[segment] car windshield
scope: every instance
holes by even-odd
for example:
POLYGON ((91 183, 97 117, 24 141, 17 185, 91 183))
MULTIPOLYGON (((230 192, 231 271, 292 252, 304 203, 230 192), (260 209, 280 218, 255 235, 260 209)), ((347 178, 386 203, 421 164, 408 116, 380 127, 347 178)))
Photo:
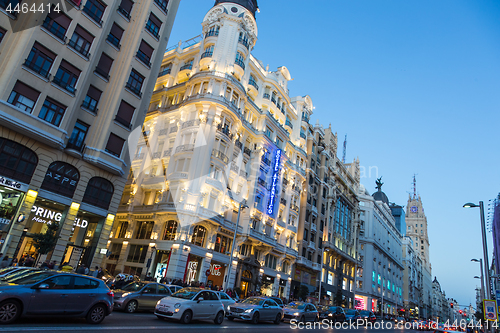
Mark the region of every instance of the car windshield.
POLYGON ((8 273, 2 277, 1 276, 0 280, 4 281, 8 281, 19 278, 19 277, 39 271, 40 270, 34 269, 35 270, 27 269, 21 269, 23 270, 19 270, 8 273))
POLYGON ((336 311, 336 307, 330 306, 324 306, 320 308, 320 311, 327 311, 334 312, 336 311))
POLYGON ((53 275, 54 275, 54 273, 45 271, 34 271, 36 272, 31 272, 27 274, 7 281, 10 283, 25 285, 26 284, 33 284, 53 275))
POLYGON ((197 295, 200 290, 201 289, 195 288, 183 288, 173 294, 172 297, 174 297, 184 299, 191 299, 195 296, 197 295))
POLYGON ((0 275, 2 275, 8 273, 10 271, 18 269, 18 267, 8 267, 0 269, 0 275))
POLYGON ((350 315, 354 315, 356 312, 356 311, 352 309, 348 309, 350 310, 347 310, 346 314, 350 315))
POLYGON ((292 302, 294 303, 290 303, 287 307, 293 309, 304 309, 305 305, 304 303, 300 302, 292 302))
POLYGON ((363 315, 370 315, 370 312, 368 311, 360 311, 360 314, 363 315))
POLYGON ((263 304, 264 300, 263 300, 259 298, 250 297, 250 298, 245 299, 242 303, 254 305, 259 305, 263 304))
POLYGON ((146 284, 145 283, 137 282, 133 282, 126 285, 122 288, 121 289, 125 291, 132 292, 138 291, 142 289, 146 284))

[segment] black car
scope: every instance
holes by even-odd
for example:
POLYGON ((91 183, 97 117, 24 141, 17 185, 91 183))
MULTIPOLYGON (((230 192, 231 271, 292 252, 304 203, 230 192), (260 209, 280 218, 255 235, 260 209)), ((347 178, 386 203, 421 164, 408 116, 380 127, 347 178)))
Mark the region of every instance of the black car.
POLYGON ((346 316, 344 311, 343 308, 335 306, 321 306, 323 307, 318 307, 319 316, 320 320, 323 319, 327 319, 331 320, 335 322, 343 322, 346 320, 346 316))
POLYGON ((373 324, 376 320, 377 319, 374 313, 370 311, 365 310, 361 310, 359 315, 358 318, 364 320, 365 324, 366 324, 369 322, 373 324))

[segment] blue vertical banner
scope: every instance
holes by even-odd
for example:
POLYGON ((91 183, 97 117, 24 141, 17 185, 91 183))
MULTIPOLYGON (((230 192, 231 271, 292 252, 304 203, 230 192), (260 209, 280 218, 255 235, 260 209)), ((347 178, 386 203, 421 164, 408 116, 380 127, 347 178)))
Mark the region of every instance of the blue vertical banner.
POLYGON ((270 191, 270 195, 267 210, 267 214, 271 216, 274 216, 274 208, 276 200, 277 192, 276 194, 276 189, 278 185, 280 167, 280 163, 281 155, 282 151, 279 149, 277 149, 275 154, 275 158, 273 166, 272 183, 270 191))

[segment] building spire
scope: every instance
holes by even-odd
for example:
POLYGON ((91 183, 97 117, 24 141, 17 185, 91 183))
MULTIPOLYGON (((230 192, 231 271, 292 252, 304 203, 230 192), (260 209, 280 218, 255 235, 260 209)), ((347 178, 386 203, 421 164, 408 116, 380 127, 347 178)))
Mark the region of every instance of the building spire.
POLYGON ((416 191, 416 174, 414 174, 413 179, 413 199, 416 199, 417 198, 416 191))

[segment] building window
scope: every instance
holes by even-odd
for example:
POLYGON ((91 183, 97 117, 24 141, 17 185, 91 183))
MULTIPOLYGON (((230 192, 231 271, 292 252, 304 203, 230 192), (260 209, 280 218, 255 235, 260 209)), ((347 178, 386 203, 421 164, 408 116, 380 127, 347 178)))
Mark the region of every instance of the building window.
POLYGON ((109 260, 115 260, 119 259, 122 247, 122 243, 112 243, 110 249, 111 255, 110 253, 109 260))
POLYGON ((53 100, 47 97, 42 107, 38 117, 56 126, 59 126, 64 115, 66 107, 53 100))
POLYGON ((150 239, 152 231, 154 226, 154 222, 152 221, 144 221, 140 222, 137 222, 137 227, 135 235, 135 239, 150 239))
POLYGON ((136 56, 139 60, 149 68, 151 67, 151 59, 154 49, 148 44, 143 40, 142 40, 137 53, 136 56))
POLYGON ((259 89, 259 87, 256 82, 257 82, 257 81, 254 75, 251 74, 249 80, 249 85, 251 85, 256 88, 257 92, 259 89))
POLYGON ((242 53, 241 52, 237 52, 236 56, 235 63, 243 69, 245 69, 245 62, 244 64, 245 59, 242 53))
POLYGON ((238 42, 243 45, 248 49, 249 49, 249 42, 248 37, 246 33, 240 32, 239 37, 239 38, 238 42))
POLYGON ((60 40, 64 42, 67 40, 65 35, 69 26, 71 22, 71 18, 67 16, 62 14, 58 14, 54 11, 50 11, 44 21, 42 25, 49 32, 60 40))
POLYGON ((0 43, 1 43, 7 31, 5 29, 1 28, 0 29, 0 43))
POLYGON ((122 100, 115 118, 115 121, 126 127, 127 127, 129 130, 132 126, 131 122, 134 114, 135 108, 129 104, 122 100))
POLYGON ((142 87, 145 77, 138 73, 136 70, 132 69, 128 81, 126 85, 126 88, 139 97, 141 97, 142 96, 141 91, 142 87))
POLYGON ((207 46, 204 50, 204 51, 201 56, 202 59, 208 57, 212 57, 214 48, 214 45, 211 45, 207 46))
POLYGON ((212 26, 209 30, 205 35, 205 38, 213 36, 218 36, 219 34, 220 28, 217 24, 216 26, 212 26))
POLYGON ((89 58, 90 54, 89 53, 92 43, 94 39, 94 36, 84 29, 79 25, 77 25, 73 34, 68 44, 71 48, 86 58, 89 58))
POLYGON ((203 247, 206 235, 206 228, 202 226, 198 225, 197 224, 194 228, 192 236, 192 240, 191 243, 195 245, 203 247))
POLYGON ((87 0, 87 1, 83 9, 84 14, 85 13, 100 26, 102 25, 102 18, 106 7, 103 3, 98 0, 87 0))
POLYGON ((129 223, 125 221, 121 223, 121 224, 117 229, 116 233, 115 238, 125 238, 128 229, 129 223))
POLYGON ((97 66, 95 70, 96 75, 97 74, 106 80, 109 80, 109 73, 114 60, 104 53, 102 53, 99 61, 97 66))
POLYGON ((276 269, 276 264, 277 260, 276 256, 275 256, 268 254, 265 257, 265 262, 264 266, 269 268, 276 269))
POLYGON ((107 41, 117 48, 120 49, 121 47, 120 43, 124 30, 115 23, 113 23, 113 27, 112 25, 109 35, 107 37, 107 41))
POLYGON ((76 94, 76 85, 81 71, 70 64, 63 59, 59 68, 52 82, 64 89, 72 94, 76 94))
POLYGON ((18 143, 4 138, 0 138, 0 172, 3 176, 10 177, 25 183, 30 183, 33 174, 38 163, 38 157, 32 150, 18 143))
POLYGON ((150 13, 150 15, 145 27, 147 31, 148 31, 157 39, 159 39, 159 33, 162 23, 159 19, 160 18, 156 17, 153 13, 150 13))
POLYGON ((97 207, 99 207, 107 210, 108 209, 114 192, 114 188, 111 182, 103 178, 99 177, 94 177, 89 180, 85 193, 83 197, 82 202, 88 203, 97 207))
POLYGON ((82 107, 86 109, 95 113, 97 113, 98 109, 97 110, 97 105, 101 96, 102 92, 96 88, 94 86, 90 85, 86 96, 82 104, 82 107))
POLYGON ((171 70, 172 64, 170 63, 163 66, 160 68, 160 72, 158 76, 159 77, 166 75, 171 73, 171 70))
POLYGON ((56 56, 55 54, 38 43, 35 43, 32 48, 28 56, 28 57, 23 65, 28 68, 45 78, 49 77, 49 72, 52 65, 56 56))
POLYGON ((130 15, 134 2, 130 0, 122 0, 120 5, 118 8, 118 12, 128 19, 130 19, 130 15))
POLYGON ((49 166, 42 184, 41 188, 70 198, 73 197, 74 192, 78 183, 80 177, 79 172, 75 167, 70 164, 60 161, 56 161, 49 166))
POLYGON ((191 60, 187 60, 183 65, 184 66, 181 66, 179 71, 186 70, 191 70, 192 68, 194 59, 189 59, 191 60))
POLYGON ((66 148, 76 149, 74 150, 80 151, 82 150, 86 135, 88 131, 89 126, 86 124, 78 120, 75 125, 70 138, 67 143, 66 148))
POLYGON ((19 81, 17 81, 7 101, 9 103, 20 109, 29 113, 32 111, 40 93, 23 83, 19 81))
POLYGON ((123 147, 125 140, 112 133, 110 133, 107 144, 105 150, 107 152, 117 157, 120 157, 123 147))
POLYGON ((174 220, 168 220, 166 224, 164 233, 163 238, 163 240, 175 240, 176 234, 177 234, 178 222, 174 220))
POLYGON ((154 1, 160 8, 165 14, 166 15, 168 11, 167 10, 168 2, 170 1, 166 0, 154 0, 154 1))
POLYGON ((225 254, 230 252, 230 239, 227 237, 223 235, 219 234, 217 234, 215 243, 214 247, 214 251, 225 254))
POLYGON ((146 245, 130 245, 129 254, 128 252, 127 262, 144 263, 145 261, 146 256, 148 248, 148 246, 146 245))

